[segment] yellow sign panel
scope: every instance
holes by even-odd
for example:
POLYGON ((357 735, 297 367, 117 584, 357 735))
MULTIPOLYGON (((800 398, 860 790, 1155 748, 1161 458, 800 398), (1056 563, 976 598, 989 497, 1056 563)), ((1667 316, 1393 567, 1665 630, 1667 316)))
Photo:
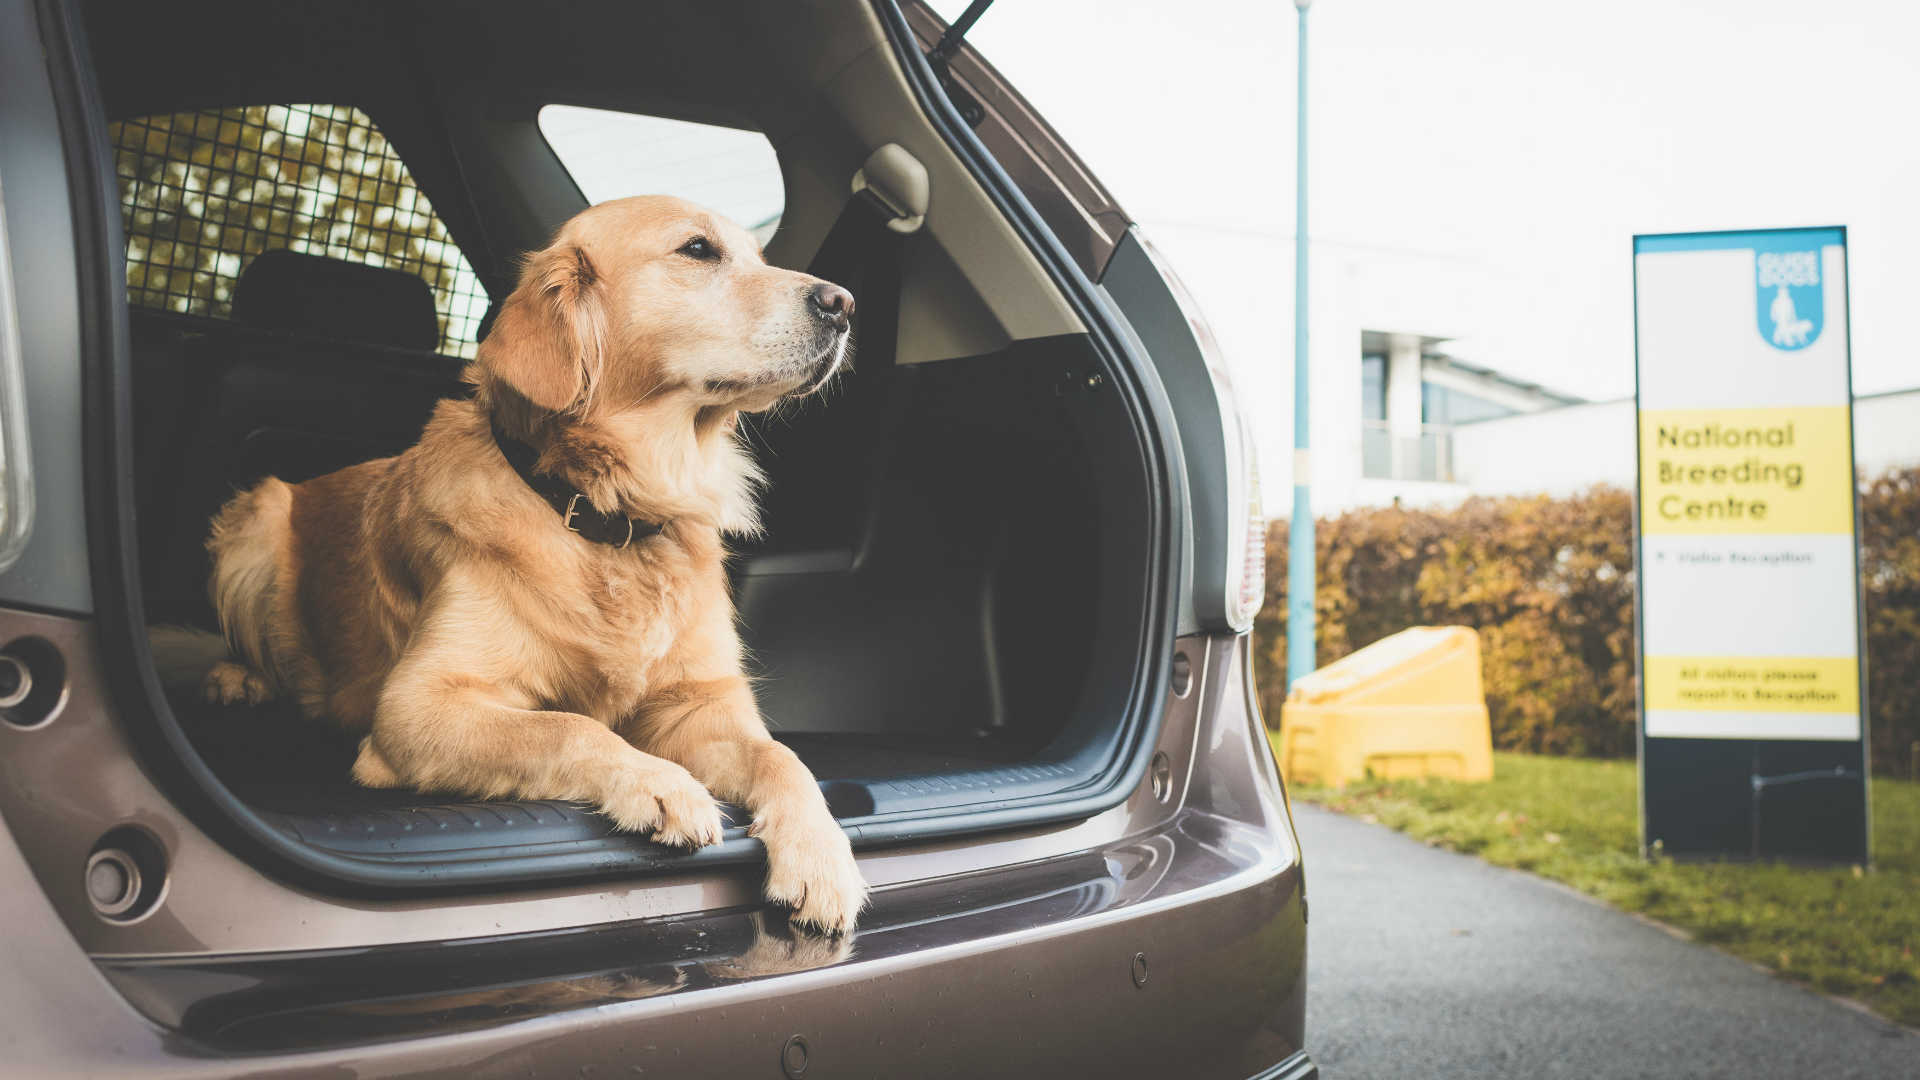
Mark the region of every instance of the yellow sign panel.
POLYGON ((1640 519, 1642 534, 1847 534, 1853 532, 1854 494, 1849 407, 1820 407, 1681 410, 1647 410, 1640 413, 1640 519))
POLYGON ((1859 675, 1856 657, 1695 657, 1649 656, 1644 658, 1645 704, 1648 710, 1675 710, 1751 712, 1856 713, 1859 707, 1859 675))

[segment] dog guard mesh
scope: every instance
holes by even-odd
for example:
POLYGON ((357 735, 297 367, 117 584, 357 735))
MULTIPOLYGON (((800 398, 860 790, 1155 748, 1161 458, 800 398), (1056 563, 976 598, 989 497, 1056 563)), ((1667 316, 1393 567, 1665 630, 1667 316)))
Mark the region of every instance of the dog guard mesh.
POLYGON ((247 262, 262 251, 280 248, 414 273, 426 281, 434 293, 440 321, 441 352, 471 358, 477 329, 490 301, 476 275, 387 139, 361 110, 350 106, 298 104, 220 108, 123 120, 110 125, 125 223, 129 302, 136 306, 198 316, 230 318, 232 290, 247 262))

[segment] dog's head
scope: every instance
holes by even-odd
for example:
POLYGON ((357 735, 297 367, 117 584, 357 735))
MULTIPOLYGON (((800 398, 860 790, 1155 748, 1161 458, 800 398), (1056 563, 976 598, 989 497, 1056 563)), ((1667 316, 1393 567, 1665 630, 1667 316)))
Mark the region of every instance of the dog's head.
POLYGON ((556 413, 616 410, 668 395, 682 395, 691 406, 755 412, 824 385, 847 356, 854 299, 847 290, 809 275, 768 265, 752 235, 735 223, 695 204, 659 195, 605 202, 583 212, 564 225, 550 246, 527 257, 516 290, 507 298, 477 356, 482 368, 540 408, 556 413))

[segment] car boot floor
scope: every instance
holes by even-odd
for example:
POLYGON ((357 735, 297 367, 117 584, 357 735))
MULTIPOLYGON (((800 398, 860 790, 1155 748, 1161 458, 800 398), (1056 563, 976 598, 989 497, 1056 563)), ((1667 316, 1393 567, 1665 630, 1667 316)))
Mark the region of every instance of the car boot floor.
MULTIPOLYGON (((350 850, 368 846, 389 852, 520 845, 540 845, 607 838, 613 831, 609 821, 591 809, 559 801, 483 800, 409 790, 364 788, 352 782, 350 775, 358 740, 303 717, 289 704, 218 706, 178 695, 171 704, 202 758, 235 796, 284 832, 322 847, 350 850)), ((837 817, 856 817, 873 811, 871 786, 956 774, 999 770, 1016 764, 1032 750, 1005 736, 988 733, 864 734, 776 733, 812 769, 837 817)), ((727 814, 736 828, 749 822, 744 810, 730 806, 727 814)))

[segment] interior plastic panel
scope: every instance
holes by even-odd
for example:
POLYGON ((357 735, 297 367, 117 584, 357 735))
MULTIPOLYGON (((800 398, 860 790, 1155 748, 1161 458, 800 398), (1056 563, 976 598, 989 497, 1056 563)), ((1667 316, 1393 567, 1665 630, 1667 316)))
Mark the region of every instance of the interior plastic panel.
POLYGON ((1099 402, 1080 385, 1062 388, 1068 368, 1085 369, 1071 339, 1046 339, 992 357, 855 372, 846 389, 847 416, 838 399, 761 433, 771 482, 766 507, 767 540, 747 549, 736 588, 744 632, 760 671, 762 708, 777 730, 997 735, 1036 747, 1050 739, 1074 704, 1092 635, 1100 541, 1093 475, 1080 441, 1099 402), (788 573, 792 557, 820 550, 846 550, 847 570, 788 573))

